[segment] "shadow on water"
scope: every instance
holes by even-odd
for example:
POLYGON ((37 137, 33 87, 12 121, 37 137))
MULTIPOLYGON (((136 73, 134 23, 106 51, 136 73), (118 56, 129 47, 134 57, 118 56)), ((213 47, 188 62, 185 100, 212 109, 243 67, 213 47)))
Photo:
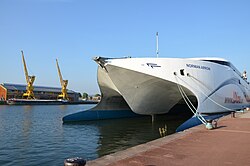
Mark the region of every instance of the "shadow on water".
POLYGON ((184 106, 178 106, 172 109, 177 111, 178 115, 174 110, 171 114, 157 115, 154 122, 151 121, 151 116, 145 116, 133 118, 113 119, 108 120, 90 121, 81 122, 69 123, 62 125, 69 128, 74 127, 81 128, 81 126, 90 126, 94 127, 98 129, 98 145, 96 153, 100 157, 112 153, 122 150, 124 150, 130 147, 144 143, 160 138, 159 128, 167 127, 167 131, 166 135, 169 135, 175 133, 176 128, 192 116, 184 106), (181 112, 182 116, 179 116, 181 112))

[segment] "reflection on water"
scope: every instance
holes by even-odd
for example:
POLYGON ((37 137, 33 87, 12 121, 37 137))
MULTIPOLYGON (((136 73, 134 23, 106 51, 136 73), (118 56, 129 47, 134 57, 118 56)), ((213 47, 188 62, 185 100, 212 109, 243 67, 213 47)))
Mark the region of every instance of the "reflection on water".
POLYGON ((91 122, 83 124, 77 124, 79 125, 83 125, 96 126, 99 132, 98 144, 97 155, 101 156, 115 152, 126 149, 130 147, 150 141, 156 139, 160 137, 159 129, 166 125, 168 129, 166 134, 171 134, 175 132, 176 127, 178 127, 183 121, 183 119, 175 120, 165 116, 158 117, 156 122, 152 123, 151 121, 151 117, 147 116, 146 117, 132 118, 123 119, 107 120, 96 122, 91 122))
POLYGON ((78 123, 64 124, 64 127, 73 127, 80 128, 84 126, 90 126, 95 127, 98 133, 98 139, 96 152, 98 157, 126 149, 130 147, 150 141, 155 139, 160 138, 159 128, 167 128, 165 135, 167 135, 175 133, 176 128, 192 116, 191 112, 186 106, 178 105, 171 110, 171 114, 164 115, 160 115, 156 116, 154 124, 151 121, 151 116, 145 116, 134 118, 118 119, 97 121, 93 121, 78 123))
POLYGON ((0 165, 62 165, 65 158, 78 156, 90 160, 97 158, 101 156, 125 149, 129 147, 153 140, 160 137, 159 128, 167 125, 168 131, 167 129, 168 134, 174 133, 176 127, 184 121, 184 119, 177 119, 173 116, 163 116, 157 117, 155 122, 151 124, 151 117, 142 117, 130 119, 123 119, 96 121, 73 124, 62 124, 62 117, 68 114, 77 112, 81 110, 87 110, 95 105, 61 105, 59 106, 0 106, 0 165))

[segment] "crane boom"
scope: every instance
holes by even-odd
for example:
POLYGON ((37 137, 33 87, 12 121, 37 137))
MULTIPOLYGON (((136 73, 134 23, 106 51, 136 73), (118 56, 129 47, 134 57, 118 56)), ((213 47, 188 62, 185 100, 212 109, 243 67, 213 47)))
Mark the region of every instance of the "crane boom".
POLYGON ((31 99, 35 99, 35 97, 33 91, 34 89, 33 84, 35 80, 35 76, 30 76, 28 75, 28 71, 27 69, 25 60, 23 51, 21 51, 22 55, 22 59, 24 67, 25 76, 27 84, 26 89, 27 90, 24 94, 23 92, 23 98, 31 99))
POLYGON ((27 69, 25 60, 23 51, 21 51, 22 55, 22 59, 24 67, 25 76, 27 84, 29 81, 28 70, 27 69))
POLYGON ((61 89, 62 87, 61 92, 62 93, 58 95, 58 99, 67 100, 69 100, 68 96, 67 91, 68 80, 63 80, 63 79, 60 69, 57 58, 56 61, 56 63, 58 71, 58 74, 60 79, 61 89))
POLYGON ((57 58, 56 61, 59 77, 60 79, 60 83, 62 87, 63 85, 63 80, 61 72, 59 66, 57 58))

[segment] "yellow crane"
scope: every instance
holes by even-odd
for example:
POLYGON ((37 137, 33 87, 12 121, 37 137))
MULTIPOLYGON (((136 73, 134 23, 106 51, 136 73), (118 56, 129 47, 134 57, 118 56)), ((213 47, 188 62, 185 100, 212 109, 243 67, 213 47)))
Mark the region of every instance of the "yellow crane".
POLYGON ((23 51, 21 51, 22 55, 22 60, 23 62, 25 75, 27 84, 26 88, 26 92, 23 94, 23 98, 30 99, 35 99, 35 97, 33 91, 34 89, 33 84, 35 80, 35 76, 30 76, 28 75, 28 71, 26 65, 24 57, 24 55, 23 51))
POLYGON ((61 94, 58 95, 58 99, 65 100, 69 100, 68 96, 67 91, 68 80, 63 80, 63 79, 59 66, 57 58, 56 60, 57 67, 58 71, 58 74, 60 79, 60 83, 62 88, 61 90, 61 94))

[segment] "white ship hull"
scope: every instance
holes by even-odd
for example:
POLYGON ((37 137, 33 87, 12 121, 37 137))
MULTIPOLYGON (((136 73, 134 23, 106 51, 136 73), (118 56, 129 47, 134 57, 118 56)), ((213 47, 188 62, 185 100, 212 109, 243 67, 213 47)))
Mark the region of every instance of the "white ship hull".
POLYGON ((197 103, 195 109, 200 113, 204 114, 225 112, 242 109, 250 106, 250 87, 248 82, 241 78, 240 74, 234 66, 226 60, 215 58, 192 58, 188 59, 174 58, 131 58, 111 59, 98 57, 94 59, 99 65, 98 72, 98 81, 102 94, 102 100, 98 106, 94 109, 103 110, 130 109, 137 114, 150 115, 168 113, 171 108, 183 100, 183 95, 181 95, 180 87, 184 90, 185 94, 192 103, 197 103))

